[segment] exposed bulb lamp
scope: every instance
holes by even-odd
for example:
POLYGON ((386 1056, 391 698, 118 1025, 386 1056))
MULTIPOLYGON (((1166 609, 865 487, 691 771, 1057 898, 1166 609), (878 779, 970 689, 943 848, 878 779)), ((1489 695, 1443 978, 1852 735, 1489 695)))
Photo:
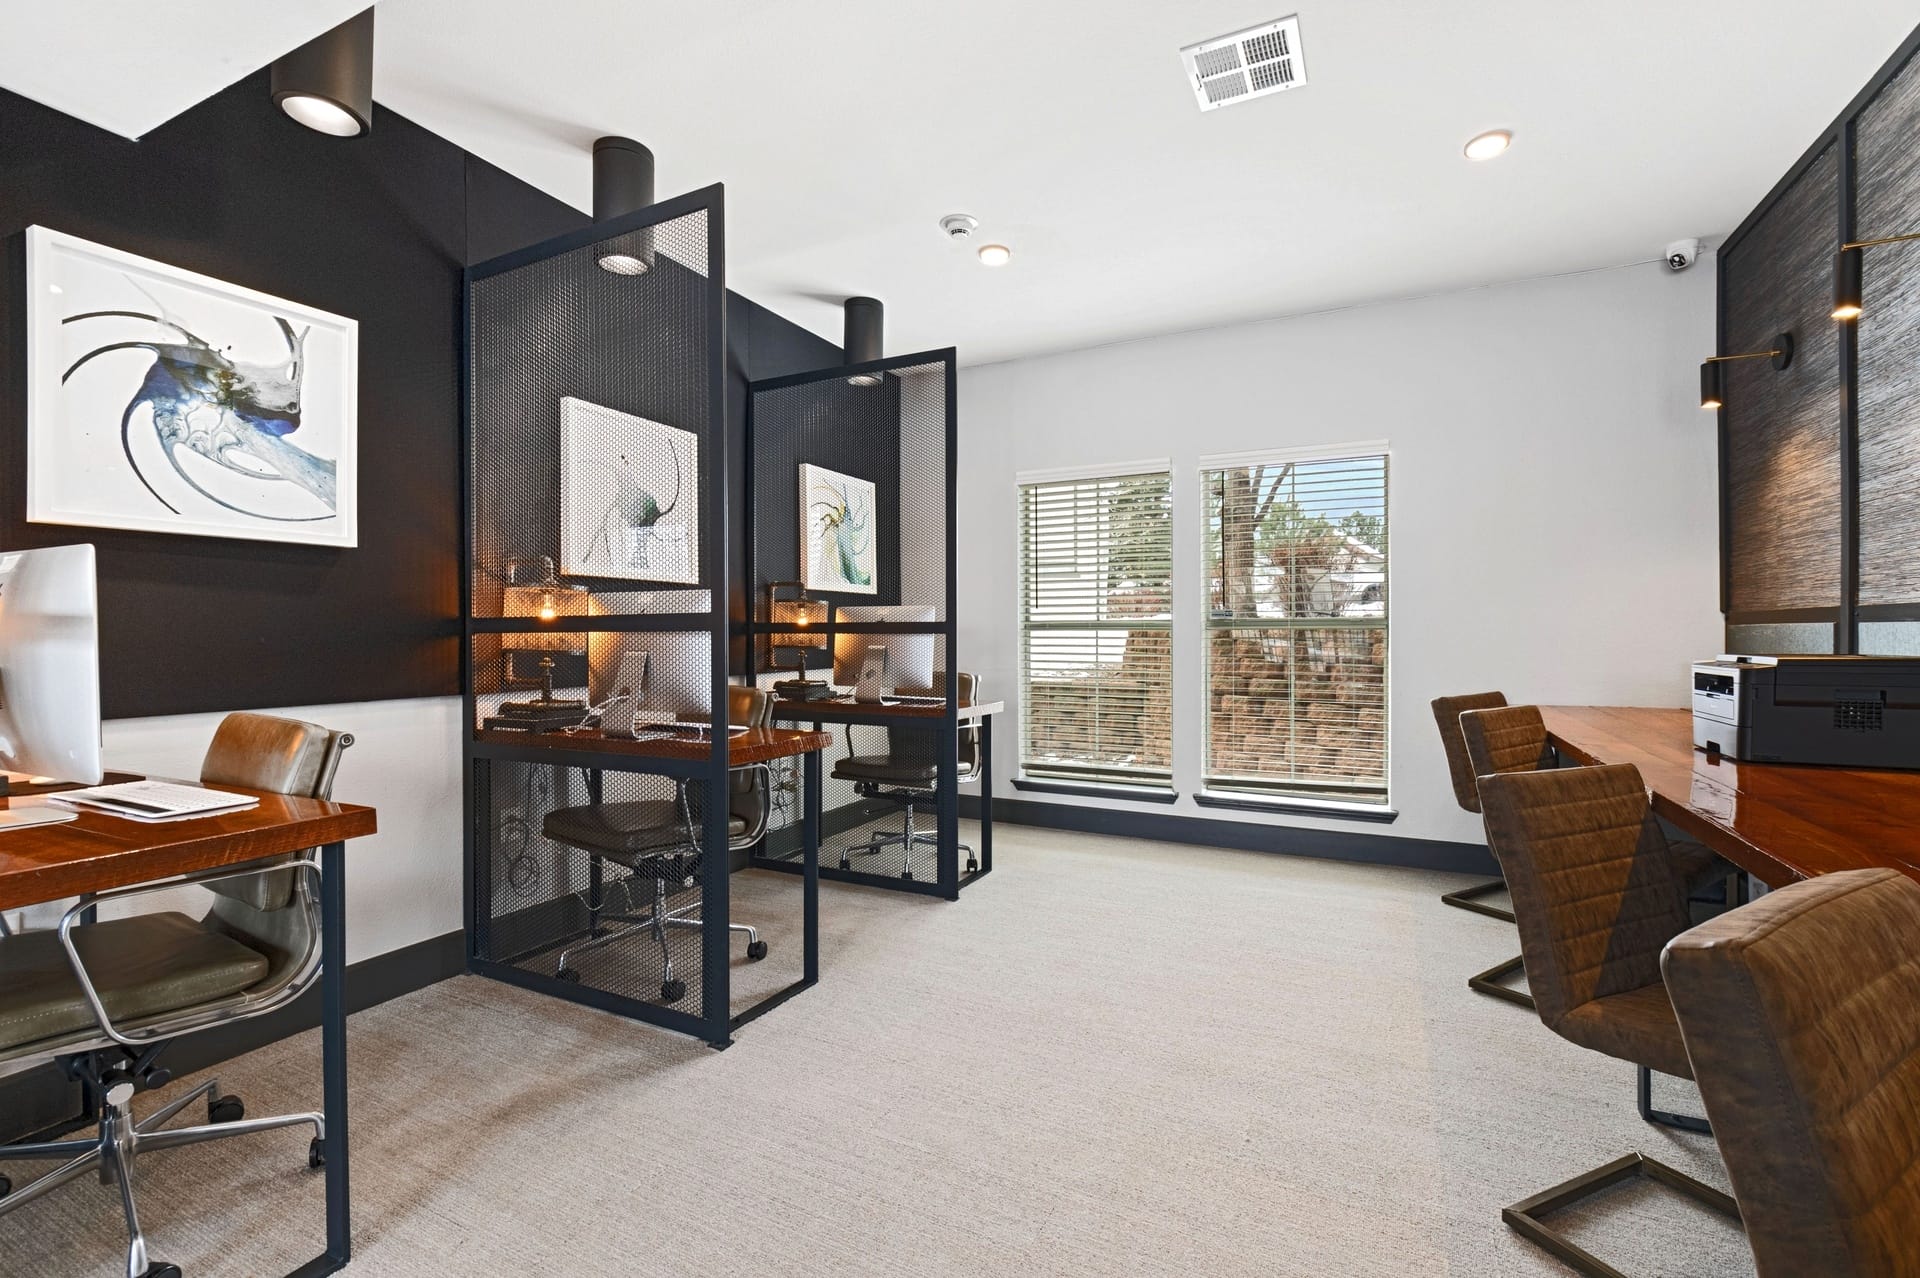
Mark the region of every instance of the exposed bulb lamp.
POLYGON ((1772 348, 1767 350, 1711 357, 1701 364, 1701 408, 1715 411, 1724 405, 1726 388, 1725 364, 1736 361, 1768 358, 1776 372, 1786 369, 1791 363, 1794 350, 1794 341, 1791 333, 1781 333, 1775 337, 1772 348))

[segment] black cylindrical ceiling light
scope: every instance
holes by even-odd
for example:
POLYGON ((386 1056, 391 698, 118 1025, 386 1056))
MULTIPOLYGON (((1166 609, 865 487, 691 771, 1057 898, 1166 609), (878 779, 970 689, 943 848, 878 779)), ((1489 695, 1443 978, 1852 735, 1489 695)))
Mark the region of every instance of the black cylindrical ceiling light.
POLYGON ((1777 372, 1790 366, 1794 352, 1794 339, 1790 332, 1776 335, 1769 350, 1712 357, 1702 363, 1700 370, 1701 408, 1716 411, 1724 405, 1726 394, 1725 364, 1735 361, 1766 358, 1777 372))
MULTIPOLYGON (((843 333, 844 363, 851 365, 877 361, 883 357, 884 306, 877 298, 860 296, 845 299, 843 307, 844 324, 843 333)), ((848 379, 850 385, 861 387, 879 386, 883 380, 882 375, 875 373, 857 374, 848 379)))
MULTIPOLYGON (((631 138, 605 135, 595 140, 593 148, 593 217, 596 223, 606 221, 649 207, 655 200, 655 164, 652 150, 631 138)), ((644 274, 654 263, 651 226, 605 243, 597 264, 610 273, 631 276, 644 274)))
POLYGON ((272 100, 290 117, 308 128, 337 137, 353 137, 370 132, 372 119, 374 9, 370 8, 276 60, 269 69, 272 100))

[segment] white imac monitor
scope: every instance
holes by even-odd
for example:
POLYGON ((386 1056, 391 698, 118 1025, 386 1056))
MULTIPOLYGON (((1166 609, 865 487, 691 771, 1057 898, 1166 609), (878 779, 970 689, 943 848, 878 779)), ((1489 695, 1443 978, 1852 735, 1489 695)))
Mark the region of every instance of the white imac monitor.
MULTIPOLYGON (((844 688, 856 685, 860 677, 862 661, 870 644, 884 645, 888 649, 887 678, 895 690, 931 691, 936 636, 929 634, 836 634, 834 656, 834 683, 844 688)), ((837 621, 853 623, 935 622, 938 612, 932 605, 897 606, 841 606, 836 612, 837 621)))
MULTIPOLYGON (((94 785, 102 779, 96 576, 94 548, 88 544, 0 553, 0 767, 10 772, 94 785)), ((0 814, 0 825, 30 823, 19 820, 41 810, 28 808, 0 814)))
POLYGON ((590 698, 596 707, 614 695, 629 693, 639 697, 642 718, 669 720, 682 713, 706 713, 711 699, 711 638, 706 632, 594 632, 589 643, 590 698))

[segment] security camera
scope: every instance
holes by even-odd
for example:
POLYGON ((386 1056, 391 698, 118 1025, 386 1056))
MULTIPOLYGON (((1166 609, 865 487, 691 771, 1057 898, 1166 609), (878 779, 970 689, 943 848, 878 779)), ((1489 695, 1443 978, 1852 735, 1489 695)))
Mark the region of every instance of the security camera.
POLYGON ((1684 271, 1694 264, 1698 258, 1700 250, 1700 241, 1696 239, 1686 239, 1670 243, 1665 249, 1665 262, 1669 270, 1676 272, 1684 271))

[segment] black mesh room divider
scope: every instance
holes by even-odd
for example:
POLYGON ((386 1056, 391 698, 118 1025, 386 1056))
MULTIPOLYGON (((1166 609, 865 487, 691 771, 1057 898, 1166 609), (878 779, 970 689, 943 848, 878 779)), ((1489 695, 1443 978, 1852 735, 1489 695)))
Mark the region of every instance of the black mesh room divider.
MULTIPOLYGON (((757 781, 729 771, 728 734, 697 725, 727 721, 727 483, 722 190, 714 186, 475 267, 468 272, 466 413, 468 539, 465 583, 468 945, 471 970, 725 1043, 732 1028, 762 1008, 732 1006, 728 858, 740 787, 757 781), (599 730, 589 714, 612 703, 631 712, 636 735, 599 730)), ((798 944, 742 982, 778 1000, 802 983, 798 944)), ((789 891, 777 907, 800 915, 801 897, 789 891)))
MULTIPOLYGON (((957 434, 954 350, 945 349, 755 382, 750 389, 747 442, 747 614, 741 626, 749 679, 763 687, 801 675, 843 691, 837 699, 800 702, 789 693, 776 703, 779 719, 833 730, 837 743, 827 751, 820 823, 820 877, 954 898, 965 884, 991 869, 990 832, 960 847, 957 777, 971 777, 991 748, 986 720, 966 720, 961 705, 983 698, 955 654, 954 476, 957 434), (858 679, 859 664, 879 645, 886 647, 887 683, 900 694, 899 703, 886 707, 862 705, 844 694, 858 679)), ((800 775, 797 761, 775 770, 776 816, 753 864, 792 871, 800 866, 800 775)))

